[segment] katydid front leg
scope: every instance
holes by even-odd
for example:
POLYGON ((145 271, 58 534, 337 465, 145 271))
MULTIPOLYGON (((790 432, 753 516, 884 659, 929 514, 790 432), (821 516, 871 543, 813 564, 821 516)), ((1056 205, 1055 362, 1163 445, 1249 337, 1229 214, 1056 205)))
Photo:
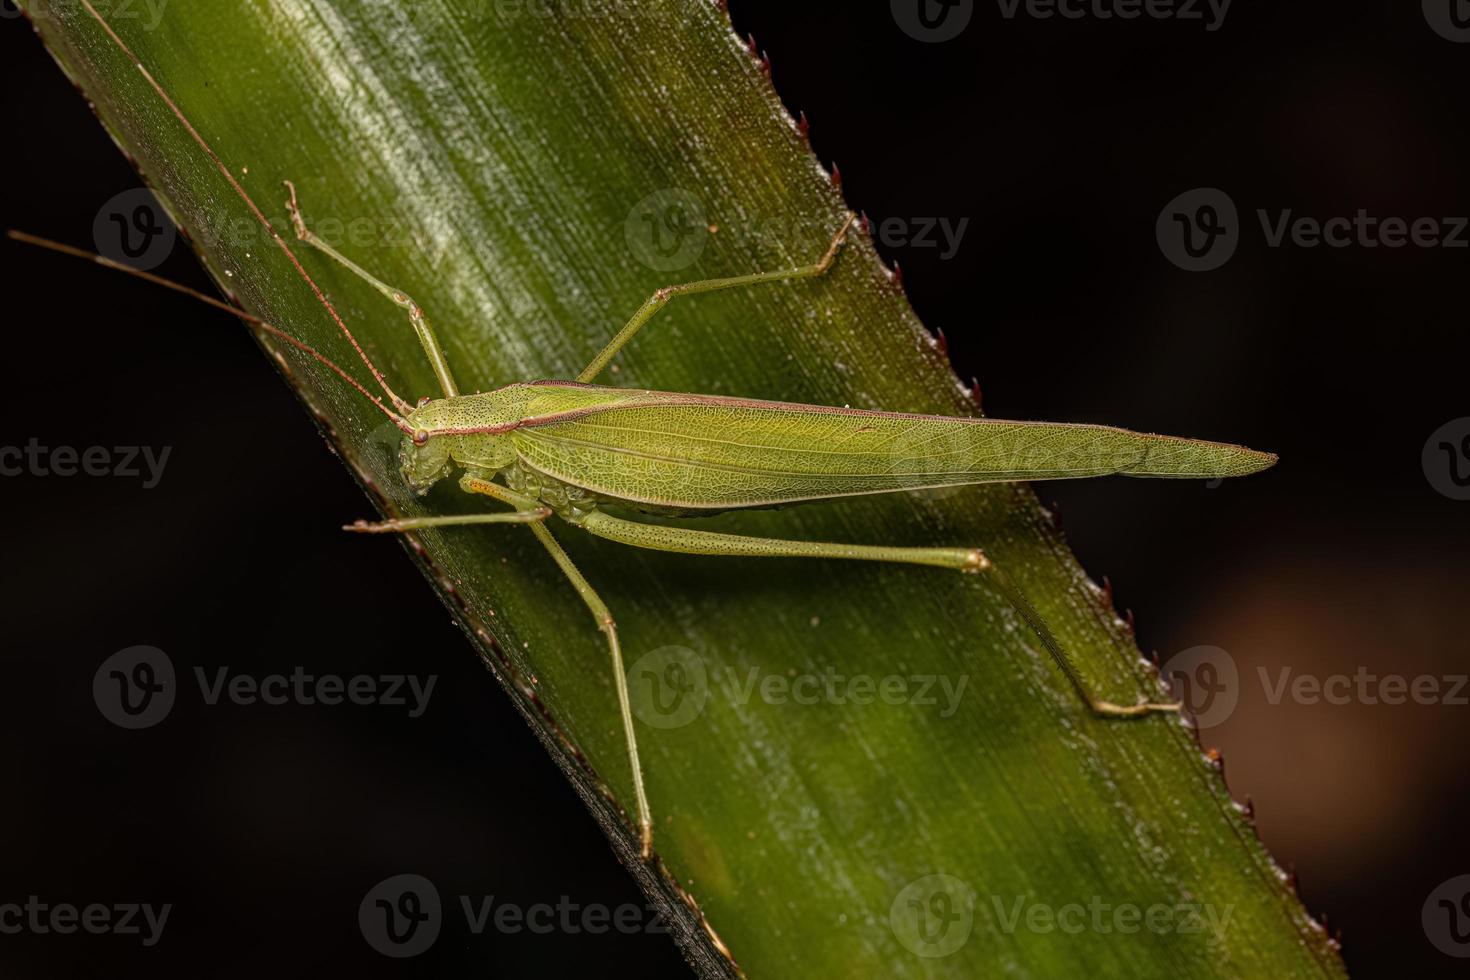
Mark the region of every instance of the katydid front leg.
POLYGON ((483 514, 438 516, 392 519, 380 522, 356 521, 352 524, 343 526, 343 530, 358 533, 401 533, 435 527, 514 523, 541 523, 551 516, 552 511, 544 506, 533 509, 483 514))
MULTIPOLYGON (((530 524, 530 528, 552 557, 592 614, 608 645, 615 687, 630 765, 638 816, 641 858, 645 861, 651 860, 653 825, 644 783, 624 665, 615 621, 608 607, 563 549, 542 521, 530 524)), ((467 491, 488 495, 524 510, 538 502, 487 480, 466 476, 460 484, 467 491)))
POLYGON ((486 479, 467 474, 458 482, 464 492, 486 495, 515 507, 513 512, 482 515, 459 515, 401 519, 371 524, 361 521, 345 526, 345 530, 369 533, 405 532, 430 527, 495 523, 527 523, 591 612, 599 629, 606 637, 634 788, 638 819, 641 858, 646 861, 652 857, 653 825, 644 783, 624 665, 616 624, 609 608, 559 544, 544 523, 551 511, 533 498, 518 493, 486 479))
POLYGON ((732 557, 789 557, 856 560, 924 565, 953 569, 969 574, 984 575, 1033 629, 1088 707, 1099 716, 1114 718, 1134 718, 1157 712, 1179 712, 1180 704, 1142 701, 1133 705, 1118 705, 1094 696, 1041 617, 981 549, 946 547, 903 547, 824 543, 744 536, 665 525, 652 525, 616 518, 597 510, 573 521, 594 535, 634 547, 687 554, 732 557))
POLYGON ((384 283, 313 233, 307 226, 301 213, 294 183, 287 179, 284 183, 290 195, 286 205, 297 238, 325 254, 371 285, 397 305, 407 311, 412 325, 441 386, 445 397, 455 397, 459 392, 441 345, 421 307, 408 293, 384 283))

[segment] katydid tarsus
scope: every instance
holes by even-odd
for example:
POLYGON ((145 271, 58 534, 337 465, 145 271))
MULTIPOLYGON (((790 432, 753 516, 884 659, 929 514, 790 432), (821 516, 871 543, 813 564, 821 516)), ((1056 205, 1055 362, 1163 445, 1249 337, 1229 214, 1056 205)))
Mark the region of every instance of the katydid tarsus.
MULTIPOLYGON (((550 532, 550 518, 631 547, 703 556, 842 559, 931 566, 984 577, 1032 628, 1089 710, 1109 718, 1128 718, 1179 710, 1177 704, 1146 701, 1121 706, 1096 696, 1030 603, 980 548, 827 543, 736 535, 631 519, 629 511, 686 517, 855 496, 997 482, 1111 475, 1205 479, 1252 474, 1273 464, 1275 456, 1233 445, 1137 433, 1111 427, 908 414, 683 393, 622 389, 593 383, 648 322, 674 297, 823 276, 835 262, 854 218, 850 213, 823 255, 810 265, 658 288, 574 380, 520 382, 486 392, 462 394, 424 308, 404 291, 383 282, 313 233, 289 181, 287 207, 295 237, 360 277, 405 311, 441 388, 441 396, 411 405, 395 393, 287 243, 171 98, 89 3, 82 4, 129 58, 294 264, 363 361, 385 397, 379 398, 341 367, 285 331, 217 300, 99 257, 94 260, 185 292, 242 318, 318 360, 376 405, 403 434, 399 463, 405 483, 420 495, 457 471, 461 490, 500 502, 510 509, 471 515, 416 517, 348 525, 348 531, 401 533, 457 525, 520 523, 530 528, 590 610, 608 648, 632 777, 641 855, 651 858, 653 823, 644 785, 617 626, 612 612, 550 532)), ((87 253, 14 232, 11 237, 74 254, 87 253)))

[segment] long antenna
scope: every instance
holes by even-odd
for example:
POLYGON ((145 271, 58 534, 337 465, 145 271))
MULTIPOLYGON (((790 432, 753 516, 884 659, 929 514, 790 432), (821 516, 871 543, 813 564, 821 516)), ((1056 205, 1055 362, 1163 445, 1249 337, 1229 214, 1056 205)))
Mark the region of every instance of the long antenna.
POLYGON ((81 4, 99 24, 114 43, 125 54, 156 93, 168 107, 237 193, 288 258, 342 331, 384 392, 401 414, 408 414, 413 407, 394 392, 323 292, 308 273, 293 251, 215 152, 165 90, 155 79, 141 61, 98 12, 89 0, 80 0, 81 4))
POLYGON ((333 361, 309 345, 260 318, 182 284, 75 247, 13 229, 7 229, 6 236, 13 240, 88 261, 137 278, 187 296, 230 314, 303 351, 330 369, 369 400, 394 422, 401 431, 411 435, 414 431, 404 418, 387 407, 380 399, 333 361))

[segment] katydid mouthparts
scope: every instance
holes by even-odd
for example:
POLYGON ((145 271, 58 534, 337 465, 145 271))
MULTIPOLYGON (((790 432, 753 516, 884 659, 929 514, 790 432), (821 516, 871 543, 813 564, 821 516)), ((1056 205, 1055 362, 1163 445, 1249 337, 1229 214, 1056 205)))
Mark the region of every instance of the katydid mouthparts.
POLYGON ((287 206, 295 237, 360 277, 405 311, 441 387, 441 396, 411 405, 396 394, 281 235, 167 93, 88 2, 81 2, 138 70, 289 258, 367 367, 383 398, 321 353, 277 327, 212 297, 99 256, 20 232, 7 233, 16 240, 88 259, 184 293, 228 312, 317 360, 374 404, 403 434, 399 463, 405 483, 419 495, 458 472, 460 490, 499 501, 510 509, 477 514, 419 517, 351 524, 348 531, 398 533, 450 526, 507 523, 528 525, 581 597, 607 641, 635 796, 641 856, 651 860, 653 823, 644 785, 617 626, 612 613, 546 526, 551 519, 630 547, 703 556, 842 559, 930 566, 983 576, 1033 629, 1088 709, 1102 717, 1131 718, 1180 709, 1173 703, 1114 704, 1095 695, 1028 600, 978 546, 907 546, 817 542, 737 535, 632 519, 633 512, 688 517, 857 496, 1014 481, 1104 476, 1209 479, 1252 474, 1272 466, 1276 456, 1229 444, 1140 433, 1104 426, 921 415, 684 393, 624 389, 593 384, 623 347, 674 297, 821 276, 834 264, 854 218, 850 213, 819 260, 806 266, 658 288, 575 379, 528 381, 481 393, 462 395, 425 310, 409 294, 378 279, 310 231, 289 180, 287 206))

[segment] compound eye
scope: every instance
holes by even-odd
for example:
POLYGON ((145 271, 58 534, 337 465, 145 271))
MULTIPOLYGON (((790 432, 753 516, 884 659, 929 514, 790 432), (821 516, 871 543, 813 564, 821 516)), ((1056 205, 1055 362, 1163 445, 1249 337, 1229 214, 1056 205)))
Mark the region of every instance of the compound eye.
POLYGON ((418 408, 422 408, 428 404, 431 400, 430 396, 424 395, 418 401, 416 407, 418 408))
POLYGON ((412 440, 415 445, 420 446, 426 445, 430 437, 428 431, 420 429, 413 433, 412 440))

